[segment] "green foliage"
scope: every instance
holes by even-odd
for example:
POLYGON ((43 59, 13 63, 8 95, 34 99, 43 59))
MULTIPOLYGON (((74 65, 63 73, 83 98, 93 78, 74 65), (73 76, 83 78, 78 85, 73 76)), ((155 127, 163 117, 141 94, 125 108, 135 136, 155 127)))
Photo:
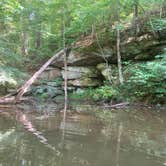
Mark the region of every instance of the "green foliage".
MULTIPOLYGON (((79 39, 81 35, 89 35, 94 31, 100 34, 102 29, 109 29, 111 32, 111 25, 114 30, 117 20, 117 13, 118 9, 117 2, 119 2, 120 13, 119 14, 122 20, 120 25, 117 25, 117 28, 121 29, 125 27, 126 23, 131 23, 133 16, 133 12, 134 4, 138 4, 140 8, 139 11, 139 15, 143 14, 141 8, 144 8, 144 10, 152 10, 156 7, 164 6, 165 4, 164 0, 151 0, 147 1, 143 0, 101 0, 65 0, 55 0, 47 1, 43 0, 41 1, 37 0, 29 1, 24 0, 20 1, 16 0, 1 0, 0 5, 0 43, 2 39, 4 43, 4 41, 8 44, 4 45, 0 44, 1 47, 4 48, 5 54, 10 51, 10 54, 20 55, 24 55, 23 47, 25 47, 27 55, 34 58, 37 61, 41 59, 42 60, 53 54, 53 52, 62 47, 63 47, 63 38, 62 31, 64 31, 66 44, 70 45, 79 39)), ((153 21, 152 19, 153 27, 157 30, 163 28, 165 25, 165 19, 156 19, 155 17, 153 21)), ((9 59, 5 57, 4 57, 3 59, 9 59)), ((0 53, 2 49, 0 48, 0 53)))
POLYGON ((6 93, 8 93, 6 92, 10 89, 14 89, 20 85, 22 82, 23 84, 23 82, 27 76, 27 74, 26 74, 23 72, 22 72, 19 70, 18 69, 7 66, 1 66, 0 69, 0 95, 2 95, 6 93))
POLYGON ((82 92, 77 92, 70 94, 70 98, 75 99, 91 99, 95 101, 99 101, 101 100, 106 101, 117 100, 117 98, 119 94, 117 89, 109 85, 103 85, 103 86, 96 88, 90 88, 80 91, 82 92))
POLYGON ((39 86, 35 88, 32 89, 32 92, 34 96, 44 101, 45 100, 50 98, 54 98, 52 97, 56 96, 56 89, 53 87, 50 86, 46 86, 42 85, 44 86, 39 86))
POLYGON ((102 86, 98 88, 94 89, 96 90, 91 91, 91 92, 90 96, 91 95, 93 99, 98 101, 99 100, 107 100, 105 101, 109 100, 113 100, 111 99, 115 100, 116 99, 118 94, 118 90, 114 88, 113 87, 108 85, 103 85, 105 86, 102 86))
POLYGON ((40 85, 40 86, 33 87, 31 91, 34 96, 42 100, 51 99, 55 97, 55 96, 62 95, 63 93, 62 88, 61 90, 62 81, 62 77, 61 79, 60 77, 50 82, 47 81, 49 80, 41 80, 40 85))
MULTIPOLYGON (((164 0, 115 0, 53 0, 49 1, 43 0, 0 0, 0 66, 2 66, 0 73, 1 75, 1 82, 15 82, 19 85, 18 80, 24 80, 25 77, 19 71, 25 70, 25 66, 27 66, 31 69, 35 67, 53 55, 55 51, 63 47, 63 39, 66 45, 70 45, 74 43, 82 37, 97 34, 102 47, 104 42, 110 45, 115 44, 116 36, 116 29, 124 30, 127 27, 133 23, 134 11, 134 5, 138 5, 138 15, 141 16, 151 11, 162 8, 166 5, 164 0), (114 42, 107 42, 111 40, 114 42)), ((165 63, 164 58, 151 62, 135 66, 131 66, 130 72, 130 76, 125 85, 130 92, 132 94, 137 97, 144 98, 147 96, 156 97, 162 100, 165 96, 164 92, 165 84, 165 75, 164 77, 165 69, 165 63)), ((105 99, 106 100, 113 100, 118 94, 118 89, 105 85, 94 90, 87 91, 81 96, 90 94, 95 100, 105 99)), ((166 28, 166 22, 164 16, 159 16, 161 17, 150 16, 150 27, 155 31, 160 31, 166 28)), ((41 90, 38 90, 37 94, 44 94, 45 89, 41 90)), ((96 51, 96 46, 89 51, 96 51)))
POLYGON ((14 68, 7 66, 1 66, 0 69, 0 74, 1 78, 0 81, 1 83, 6 82, 7 82, 17 85, 21 84, 24 80, 25 79, 27 78, 27 74, 23 72, 22 72, 16 68, 14 68))
POLYGON ((54 87, 61 87, 61 86, 63 83, 63 79, 61 77, 57 77, 57 78, 49 82, 47 82, 49 81, 44 79, 40 80, 39 79, 40 84, 46 85, 54 87))
POLYGON ((130 64, 127 68, 125 72, 128 76, 127 80, 123 86, 122 88, 125 93, 125 94, 133 96, 135 99, 139 99, 144 101, 147 100, 147 102, 164 102, 166 95, 166 54, 164 54, 160 56, 157 57, 163 57, 161 58, 156 60, 156 61, 138 64, 136 65, 130 64))
POLYGON ((14 79, 10 73, 7 73, 3 71, 2 73, 1 71, 0 78, 0 85, 7 86, 7 84, 12 86, 16 86, 17 84, 16 80, 14 79))
POLYGON ((82 100, 87 99, 85 100, 91 99, 91 95, 94 90, 95 89, 89 88, 87 89, 83 89, 80 91, 76 91, 72 93, 69 93, 69 98, 72 99, 77 99, 75 100, 80 99, 82 100))
POLYGON ((161 17, 161 19, 157 18, 153 18, 151 22, 151 26, 154 31, 160 31, 165 29, 166 27, 166 19, 162 19, 161 17))
POLYGON ((18 54, 14 53, 11 49, 7 48, 5 49, 0 46, 0 63, 4 65, 13 67, 14 69, 14 67, 21 68, 23 65, 25 59, 21 56, 18 54))

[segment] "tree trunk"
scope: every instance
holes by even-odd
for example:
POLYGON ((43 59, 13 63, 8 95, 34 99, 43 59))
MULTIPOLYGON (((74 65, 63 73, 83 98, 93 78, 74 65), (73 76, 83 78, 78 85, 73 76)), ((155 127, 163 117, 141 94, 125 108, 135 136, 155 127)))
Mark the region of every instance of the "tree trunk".
POLYGON ((26 93, 28 89, 39 76, 54 60, 60 56, 63 56, 61 55, 65 54, 65 49, 62 50, 49 59, 34 75, 18 90, 18 93, 16 97, 15 98, 15 102, 17 102, 21 99, 24 94, 25 93, 26 93))
POLYGON ((121 57, 120 50, 120 31, 121 30, 117 29, 117 54, 118 66, 119 80, 120 84, 123 84, 123 80, 122 67, 121 57))
MULTIPOLYGON (((68 105, 68 99, 67 84, 67 58, 69 51, 68 53, 68 49, 66 49, 64 56, 64 94, 65 92, 64 96, 65 94, 64 99, 64 110, 63 114, 64 112, 63 118, 65 122, 66 117, 66 113, 68 105)), ((64 49, 66 46, 65 30, 66 26, 65 19, 65 10, 67 9, 63 8, 62 15, 61 29, 61 33, 62 45, 64 49)))
POLYGON ((117 33, 117 56, 118 66, 119 80, 120 84, 123 84, 123 80, 122 67, 121 57, 120 48, 120 26, 119 28, 120 22, 120 11, 119 0, 117 0, 117 18, 118 22, 117 33))
POLYGON ((21 36, 21 40, 22 44, 21 51, 22 55, 27 55, 28 53, 28 36, 26 32, 22 32, 21 36))
POLYGON ((42 28, 42 24, 40 16, 38 16, 38 20, 37 23, 38 21, 37 31, 35 35, 36 35, 36 39, 35 44, 36 49, 39 49, 41 47, 42 33, 41 34, 42 28))
POLYGON ((140 30, 139 31, 138 17, 138 2, 139 4, 138 0, 135 0, 134 3, 134 27, 135 35, 137 35, 138 34, 140 30))
POLYGON ((36 50, 37 49, 41 47, 41 31, 38 31, 36 34, 36 44, 35 42, 36 46, 36 50))

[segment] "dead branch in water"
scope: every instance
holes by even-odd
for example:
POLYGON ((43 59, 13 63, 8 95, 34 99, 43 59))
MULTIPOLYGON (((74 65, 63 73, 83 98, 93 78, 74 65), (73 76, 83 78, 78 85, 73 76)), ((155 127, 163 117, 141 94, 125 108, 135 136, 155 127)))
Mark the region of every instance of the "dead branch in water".
POLYGON ((113 105, 109 105, 103 107, 107 108, 121 108, 126 106, 130 104, 129 102, 125 102, 117 104, 113 105))

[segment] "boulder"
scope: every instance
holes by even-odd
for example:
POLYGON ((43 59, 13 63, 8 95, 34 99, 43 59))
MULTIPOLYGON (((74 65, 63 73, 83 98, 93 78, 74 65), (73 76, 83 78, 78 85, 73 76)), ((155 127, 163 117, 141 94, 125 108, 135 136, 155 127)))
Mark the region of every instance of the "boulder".
MULTIPOLYGON (((98 64, 99 63, 104 62, 104 58, 99 54, 101 53, 88 53, 84 52, 82 53, 74 51, 72 51, 67 59, 68 66, 94 66, 98 64)), ((64 65, 64 56, 62 56, 60 57, 54 61, 53 62, 51 65, 51 66, 58 67, 63 67, 64 65)))
POLYGON ((101 73, 105 79, 105 80, 109 80, 107 81, 112 82, 112 72, 111 68, 109 68, 102 70, 101 73))
POLYGON ((42 82, 43 86, 44 85, 55 87, 61 87, 63 82, 63 78, 60 76, 51 81, 47 81, 47 80, 42 82))
POLYGON ((100 63, 95 67, 100 71, 101 71, 107 68, 107 67, 106 63, 100 63))
POLYGON ((112 70, 111 66, 107 66, 105 63, 101 63, 97 65, 97 69, 100 71, 102 75, 105 79, 106 81, 107 79, 110 83, 112 80, 112 70))
POLYGON ((46 85, 40 85, 42 86, 37 86, 32 88, 31 93, 35 95, 44 95, 48 98, 52 98, 58 95, 62 95, 63 93, 63 89, 60 87, 54 87, 46 85))
POLYGON ((61 76, 61 70, 57 68, 51 68, 53 67, 46 69, 39 77, 33 84, 36 85, 40 85, 41 83, 45 81, 49 82, 54 81, 61 76))
POLYGON ((46 82, 45 85, 55 87, 61 87, 61 83, 60 82, 56 82, 56 80, 51 82, 46 82))
POLYGON ((39 78, 40 80, 44 80, 51 81, 55 79, 61 75, 61 73, 60 69, 56 68, 49 68, 47 69, 41 74, 39 78))
POLYGON ((106 80, 110 82, 113 82, 117 80, 117 76, 118 70, 116 65, 111 65, 107 66, 105 63, 101 63, 97 65, 97 69, 101 72, 101 74, 104 78, 106 80))
POLYGON ((11 90, 16 89, 18 85, 17 81, 9 74, 6 72, 4 72, 0 71, 0 95, 5 95, 6 94, 11 90))
POLYGON ((68 92, 72 92, 76 90, 76 87, 70 86, 67 87, 68 92))
MULTIPOLYGON (((159 54, 164 52, 163 50, 166 44, 166 41, 163 39, 162 41, 155 37, 154 36, 153 34, 143 34, 143 35, 136 37, 138 38, 132 37, 124 38, 124 41, 122 41, 121 46, 121 52, 122 60, 137 60, 135 61, 142 60, 153 60, 155 56, 159 54)), ((117 63, 116 49, 114 49, 112 58, 110 60, 111 63, 117 63)))
MULTIPOLYGON (((100 85, 100 74, 97 69, 96 67, 87 67, 69 66, 67 71, 68 85, 70 87, 94 87, 100 85)), ((64 71, 63 69, 62 74, 63 80, 65 76, 65 75, 64 71)))
POLYGON ((162 52, 162 48, 164 44, 160 43, 158 40, 153 37, 146 35, 145 35, 138 37, 137 40, 131 40, 131 41, 127 43, 123 43, 121 47, 121 49, 122 59, 125 60, 133 59, 138 60, 149 60, 154 59, 154 56, 161 52, 162 52))
MULTIPOLYGON (((67 72, 67 79, 71 80, 75 79, 86 78, 97 78, 99 73, 98 72, 95 67, 79 67, 76 66, 72 67, 68 67, 67 72)), ((65 74, 64 70, 63 69, 62 72, 62 76, 64 80, 65 74)))
POLYGON ((95 87, 100 85, 100 79, 99 81, 96 77, 96 79, 92 78, 85 78, 83 79, 82 77, 81 79, 69 80, 68 83, 69 86, 80 87, 95 87))
POLYGON ((73 52, 69 55, 68 60, 68 64, 71 66, 94 66, 98 64, 99 63, 104 62, 104 60, 102 56, 99 55, 101 54, 96 54, 92 52, 88 53, 85 52, 81 53, 75 52, 73 52))
MULTIPOLYGON (((146 31, 144 32, 139 33, 137 37, 132 33, 134 29, 130 28, 121 32, 121 39, 120 50, 123 62, 125 60, 133 60, 137 61, 138 60, 153 60, 156 55, 163 52, 163 48, 165 47, 166 43, 166 30, 162 30, 161 32, 156 32, 155 36, 154 33, 146 31)), ((67 58, 68 66, 95 66, 100 63, 104 63, 106 60, 110 63, 113 64, 117 63, 116 35, 112 34, 113 35, 109 38, 105 36, 104 38, 105 40, 100 39, 100 43, 102 47, 100 48, 98 43, 95 39, 93 44, 87 47, 83 48, 79 50, 73 50, 67 58)), ((63 67, 64 65, 64 59, 63 55, 59 57, 52 63, 53 66, 58 67, 63 67)), ((111 33, 110 33, 106 35, 111 35, 111 33)))

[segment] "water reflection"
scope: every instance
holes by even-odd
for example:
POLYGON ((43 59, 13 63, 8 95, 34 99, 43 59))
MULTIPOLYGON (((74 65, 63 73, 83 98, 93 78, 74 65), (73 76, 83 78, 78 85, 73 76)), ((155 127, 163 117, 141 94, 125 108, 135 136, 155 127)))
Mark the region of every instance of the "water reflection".
MULTIPOLYGON (((0 166, 65 166, 134 166, 158 166, 163 165, 166 161, 166 117, 164 113, 160 115, 159 114, 155 115, 148 112, 136 111, 127 112, 125 111, 115 111, 110 114, 109 120, 105 121, 101 120, 90 115, 78 114, 69 114, 64 121, 63 115, 57 113, 55 116, 45 117, 38 114, 34 115, 20 112, 17 109, 16 113, 4 112, 0 114, 0 166)), ((80 108, 81 109, 88 109, 86 108, 80 108)))

